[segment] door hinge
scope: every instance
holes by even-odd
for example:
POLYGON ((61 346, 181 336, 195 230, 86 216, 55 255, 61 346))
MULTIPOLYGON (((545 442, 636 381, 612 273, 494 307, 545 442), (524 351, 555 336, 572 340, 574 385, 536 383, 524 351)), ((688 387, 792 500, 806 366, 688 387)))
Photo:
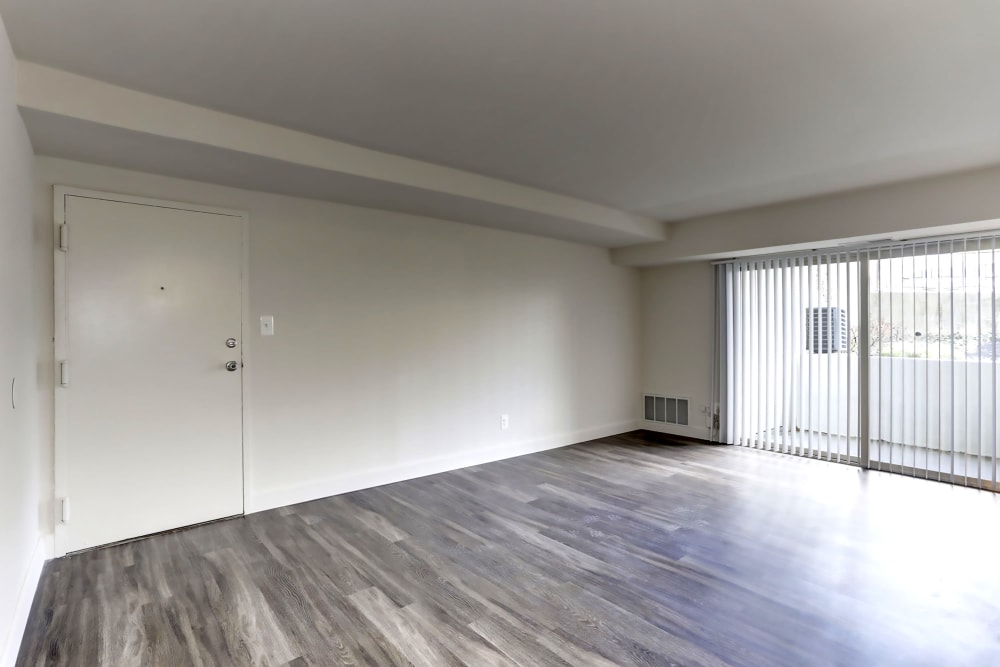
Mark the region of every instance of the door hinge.
POLYGON ((69 238, 68 225, 65 223, 59 225, 58 240, 58 246, 59 250, 64 252, 68 251, 69 238))
POLYGON ((61 499, 61 523, 68 523, 70 519, 70 497, 65 497, 61 499))
POLYGON ((60 364, 60 385, 64 387, 69 387, 70 376, 69 361, 61 361, 60 364))

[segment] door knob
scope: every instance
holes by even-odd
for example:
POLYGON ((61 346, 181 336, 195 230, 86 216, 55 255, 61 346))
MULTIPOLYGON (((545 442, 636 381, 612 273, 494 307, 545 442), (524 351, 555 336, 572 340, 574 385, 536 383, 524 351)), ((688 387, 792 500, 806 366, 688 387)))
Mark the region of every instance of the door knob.
POLYGON ((239 365, 237 361, 228 361, 226 364, 226 368, 227 370, 232 372, 237 370, 239 365))
POLYGON ((228 348, 235 348, 237 345, 237 340, 234 338, 228 338, 225 343, 228 348))

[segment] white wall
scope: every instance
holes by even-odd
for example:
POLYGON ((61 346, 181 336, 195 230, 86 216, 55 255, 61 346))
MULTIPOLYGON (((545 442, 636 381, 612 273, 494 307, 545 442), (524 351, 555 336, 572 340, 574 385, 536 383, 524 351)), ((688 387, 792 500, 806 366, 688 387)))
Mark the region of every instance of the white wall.
MULTIPOLYGON (((246 447, 250 476, 247 511, 251 511, 524 452, 548 448, 634 428, 639 395, 639 279, 637 270, 613 266, 606 250, 462 224, 210 185, 42 157, 36 159, 36 233, 51 240, 51 185, 59 184, 247 210, 250 218, 250 316, 274 315, 276 336, 262 339, 255 330, 245 339, 250 387, 247 401, 250 435, 246 447), (510 414, 510 430, 500 431, 500 413, 510 414)), ((40 306, 45 313, 52 309, 48 290, 40 306)))
POLYGON ((644 428, 705 439, 710 437, 709 422, 702 410, 710 401, 713 362, 714 296, 713 266, 708 261, 670 265, 641 271, 642 331, 642 384, 644 393, 689 398, 689 427, 666 425, 643 421, 639 424, 644 428))
POLYGON ((36 306, 35 242, 32 231, 32 150, 14 101, 14 60, 4 27, 0 21, 0 664, 12 664, 16 653, 46 547, 40 527, 45 481, 50 475, 42 472, 38 377, 40 352, 37 337, 36 306))

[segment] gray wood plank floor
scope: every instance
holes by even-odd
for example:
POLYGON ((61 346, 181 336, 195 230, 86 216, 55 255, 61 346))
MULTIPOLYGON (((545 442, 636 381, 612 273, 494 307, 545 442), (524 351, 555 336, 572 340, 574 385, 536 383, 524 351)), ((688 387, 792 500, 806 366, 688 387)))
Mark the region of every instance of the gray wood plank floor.
POLYGON ((17 665, 1000 665, 1000 495, 735 447, 673 446, 634 433, 307 503, 54 560, 46 565, 17 665))

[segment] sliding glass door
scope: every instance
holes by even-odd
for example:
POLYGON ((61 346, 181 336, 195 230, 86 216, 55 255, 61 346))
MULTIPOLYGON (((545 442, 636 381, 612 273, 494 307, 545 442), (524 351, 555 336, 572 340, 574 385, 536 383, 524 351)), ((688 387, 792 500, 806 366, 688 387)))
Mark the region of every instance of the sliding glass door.
POLYGON ((998 358, 996 272, 997 238, 990 236, 794 256, 740 260, 719 265, 717 275, 719 365, 714 392, 720 419, 716 439, 733 444, 823 459, 964 484, 996 488, 998 436, 998 358))
POLYGON ((996 260, 997 238, 991 237, 911 244, 870 251, 869 317, 871 322, 870 349, 870 467, 964 484, 994 488, 997 478, 998 417, 996 260))

